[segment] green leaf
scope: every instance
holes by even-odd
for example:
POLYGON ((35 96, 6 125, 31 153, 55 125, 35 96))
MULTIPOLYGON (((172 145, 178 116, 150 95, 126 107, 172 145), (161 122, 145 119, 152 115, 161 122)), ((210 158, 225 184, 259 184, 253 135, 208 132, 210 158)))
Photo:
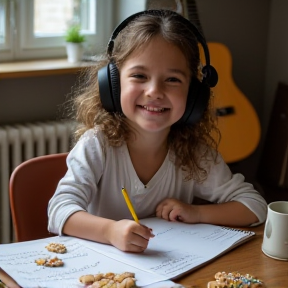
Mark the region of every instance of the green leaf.
POLYGON ((80 29, 81 31, 81 27, 78 25, 71 25, 66 32, 65 38, 66 42, 80 43, 85 41, 85 36, 81 34, 80 29))

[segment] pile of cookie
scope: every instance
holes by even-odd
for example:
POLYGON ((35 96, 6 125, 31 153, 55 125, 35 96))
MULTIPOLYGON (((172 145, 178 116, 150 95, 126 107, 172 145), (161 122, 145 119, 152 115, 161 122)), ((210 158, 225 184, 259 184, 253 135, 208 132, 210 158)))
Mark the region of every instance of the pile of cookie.
MULTIPOLYGON (((64 265, 64 262, 56 256, 52 258, 48 257, 46 258, 40 258, 36 260, 35 261, 36 264, 40 266, 51 267, 60 267, 64 265)), ((60 243, 55 243, 53 242, 51 243, 45 247, 47 250, 51 252, 63 254, 67 252, 67 250, 65 245, 60 243)))
POLYGON ((135 278, 135 274, 130 272, 125 272, 121 274, 117 274, 110 272, 108 273, 101 273, 93 275, 92 274, 88 275, 84 275, 79 278, 79 280, 82 284, 89 285, 88 287, 91 288, 132 288, 136 286, 135 284, 136 280, 135 278))
POLYGON ((232 272, 228 273, 224 272, 217 272, 214 277, 215 277, 215 281, 212 281, 208 282, 207 288, 263 288, 265 287, 264 282, 260 280, 249 274, 241 275, 240 273, 236 272, 232 272))
MULTIPOLYGON (((126 272, 119 274, 110 272, 108 273, 101 273, 93 275, 92 274, 88 275, 84 275, 79 278, 80 282, 85 285, 90 285, 86 288, 131 288, 136 287, 136 283, 135 274, 130 272, 126 272)), ((59 267, 64 265, 64 262, 56 256, 52 258, 49 257, 45 258, 40 258, 35 260, 35 264, 47 267, 59 267)), ((44 247, 49 251, 56 253, 63 254, 67 252, 67 249, 65 245, 60 243, 55 243, 53 242, 44 247)))

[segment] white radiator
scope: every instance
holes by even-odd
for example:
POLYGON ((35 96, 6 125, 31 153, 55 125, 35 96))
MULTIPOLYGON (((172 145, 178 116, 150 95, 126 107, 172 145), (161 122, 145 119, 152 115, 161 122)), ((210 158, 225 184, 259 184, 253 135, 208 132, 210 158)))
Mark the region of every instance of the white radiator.
POLYGON ((70 147, 71 131, 73 128, 73 122, 46 122, 28 123, 16 125, 0 126, 0 243, 10 243, 13 239, 13 232, 9 201, 9 179, 12 172, 18 165, 24 161, 37 156, 66 152, 68 152, 70 147))

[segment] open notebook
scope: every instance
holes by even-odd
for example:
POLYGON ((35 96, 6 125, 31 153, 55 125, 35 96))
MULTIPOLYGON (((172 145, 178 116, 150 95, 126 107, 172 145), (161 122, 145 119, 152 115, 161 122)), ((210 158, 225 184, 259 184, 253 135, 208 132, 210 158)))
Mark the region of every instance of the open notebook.
POLYGON ((126 271, 134 272, 137 286, 144 286, 170 279, 174 280, 186 273, 190 272, 251 238, 256 233, 248 231, 207 224, 189 224, 170 222, 156 218, 141 219, 141 223, 153 229, 155 237, 150 239, 148 248, 142 253, 129 253, 121 251, 112 246, 67 236, 48 238, 32 241, 0 245, 0 267, 4 270, 23 287, 45 287, 49 288, 60 287, 84 287, 78 280, 81 275, 112 272, 121 273, 126 271), (49 256, 54 257, 56 253, 48 252, 45 246, 52 242, 63 243, 67 248, 67 253, 56 255, 64 261, 64 267, 51 268, 36 265, 35 260, 41 258, 49 256))

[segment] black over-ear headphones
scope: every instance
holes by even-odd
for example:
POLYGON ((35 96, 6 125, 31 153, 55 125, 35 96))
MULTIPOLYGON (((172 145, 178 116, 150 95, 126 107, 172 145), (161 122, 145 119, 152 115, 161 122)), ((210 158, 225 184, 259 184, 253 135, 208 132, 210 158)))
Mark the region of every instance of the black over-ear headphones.
MULTIPOLYGON (((190 21, 174 11, 169 11, 173 16, 177 17, 177 20, 181 21, 189 27, 196 37, 199 43, 202 45, 205 58, 205 66, 202 68, 203 78, 201 83, 196 76, 192 77, 187 99, 186 109, 183 115, 177 124, 194 124, 200 120, 208 104, 210 95, 210 87, 214 87, 218 81, 218 74, 214 67, 210 65, 210 56, 206 41, 202 34, 199 31, 190 21)), ((115 63, 111 62, 109 64, 98 71, 98 78, 100 97, 103 108, 109 112, 122 112, 120 100, 120 78, 118 69, 115 63)), ((120 23, 113 32, 108 44, 107 50, 107 54, 111 56, 114 46, 114 41, 119 33, 132 21, 142 15, 162 15, 164 10, 148 10, 136 13, 130 16, 120 23)))

